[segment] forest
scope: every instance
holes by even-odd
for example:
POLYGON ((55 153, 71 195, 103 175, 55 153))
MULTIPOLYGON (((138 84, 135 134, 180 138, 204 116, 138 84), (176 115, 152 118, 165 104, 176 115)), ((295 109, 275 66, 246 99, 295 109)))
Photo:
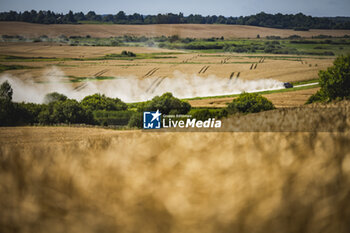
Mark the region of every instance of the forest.
POLYGON ((293 14, 270 14, 263 12, 251 16, 230 17, 211 15, 213 16, 203 16, 199 14, 191 14, 185 17, 183 13, 175 14, 171 13, 152 15, 144 15, 137 13, 127 15, 123 10, 115 14, 96 14, 93 10, 87 13, 79 12, 74 13, 70 11, 66 14, 60 13, 56 13, 52 11, 38 11, 32 10, 30 11, 18 12, 14 11, 4 12, 0 12, 0 21, 17 21, 42 24, 80 24, 84 23, 93 24, 213 24, 246 25, 266 27, 298 30, 302 31, 312 29, 350 29, 350 17, 315 17, 304 15, 303 13, 293 14))

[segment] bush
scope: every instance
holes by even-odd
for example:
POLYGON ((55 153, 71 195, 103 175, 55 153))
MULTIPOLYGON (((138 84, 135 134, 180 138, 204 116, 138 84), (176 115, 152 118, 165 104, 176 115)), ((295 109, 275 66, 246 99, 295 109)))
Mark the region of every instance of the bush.
POLYGON ((64 101, 67 100, 67 96, 64 95, 57 92, 51 92, 53 93, 48 93, 44 98, 44 103, 48 104, 52 102, 60 101, 64 101))
POLYGON ((169 114, 171 111, 171 114, 185 114, 191 109, 191 105, 189 103, 179 100, 181 99, 175 98, 171 93, 167 92, 169 93, 165 93, 161 96, 157 96, 155 97, 150 101, 143 105, 139 105, 138 112, 145 111, 154 111, 158 110, 163 114, 169 114))
POLYGON ((53 103, 52 104, 52 111, 50 115, 50 120, 51 118, 52 123, 91 123, 93 117, 90 111, 85 111, 81 106, 76 100, 66 99, 68 100, 62 101, 57 101, 53 103))
POLYGON ((327 97, 323 91, 324 90, 321 90, 317 91, 314 95, 310 96, 306 103, 306 104, 310 104, 316 102, 323 102, 327 101, 328 98, 327 97))
POLYGON ((319 82, 321 89, 317 93, 310 97, 307 103, 310 103, 319 101, 324 102, 333 100, 337 99, 348 98, 350 97, 350 54, 346 56, 340 56, 334 61, 333 66, 329 67, 326 71, 319 71, 319 82))
POLYGON ((305 27, 296 27, 295 26, 294 31, 309 31, 309 28, 305 27))
POLYGON ((24 114, 22 118, 24 123, 30 124, 39 123, 38 115, 39 115, 43 108, 41 104, 29 103, 20 103, 18 104, 19 108, 23 109, 22 112, 22 114, 24 114))
POLYGON ((121 52, 121 56, 130 57, 136 57, 136 54, 130 51, 126 51, 124 50, 121 52))
POLYGON ((292 35, 287 38, 289 39, 299 39, 302 37, 298 35, 292 35))
POLYGON ((92 112, 97 110, 116 111, 126 110, 127 109, 127 105, 118 98, 114 98, 106 97, 105 95, 96 93, 96 94, 88 96, 85 97, 81 102, 82 107, 86 110, 88 110, 92 112))
POLYGON ((128 125, 129 121, 132 116, 134 112, 132 111, 112 111, 98 110, 100 111, 96 111, 92 114, 94 115, 94 119, 101 125, 107 126, 108 125, 128 125))
POLYGON ((14 104, 10 101, 2 98, 0 98, 0 126, 7 126, 14 125, 16 122, 16 113, 14 104))
POLYGON ((275 109, 274 105, 266 98, 256 93, 241 93, 238 98, 234 99, 228 106, 227 109, 228 113, 254 113, 269 110, 275 109))
POLYGON ((41 110, 40 105, 36 104, 34 104, 14 103, 8 100, 4 99, 0 99, 0 126, 9 126, 20 125, 36 123, 38 122, 37 116, 41 110))
POLYGON ((220 119, 227 116, 227 110, 225 109, 217 109, 213 110, 205 109, 201 109, 196 111, 192 114, 192 118, 194 118, 198 120, 202 120, 204 121, 210 118, 220 119))
POLYGON ((131 117, 128 124, 129 127, 133 127, 142 128, 143 126, 143 113, 141 112, 135 112, 131 117))

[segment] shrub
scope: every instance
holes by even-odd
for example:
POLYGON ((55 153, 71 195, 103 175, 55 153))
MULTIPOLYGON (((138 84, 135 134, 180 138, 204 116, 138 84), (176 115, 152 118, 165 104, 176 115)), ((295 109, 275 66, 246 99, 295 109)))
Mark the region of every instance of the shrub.
POLYGON ((292 35, 287 38, 289 39, 299 39, 302 37, 298 35, 292 35))
POLYGON ((31 103, 19 103, 18 105, 22 110, 23 118, 22 116, 23 122, 24 123, 32 124, 36 123, 39 123, 38 115, 39 115, 43 108, 43 105, 39 104, 31 103))
POLYGON ((121 56, 130 57, 136 57, 136 54, 130 51, 126 51, 124 50, 121 52, 121 56))
POLYGON ((141 112, 135 112, 131 117, 128 124, 129 127, 133 127, 142 128, 143 126, 143 113, 141 112))
POLYGON ((191 105, 189 103, 179 100, 181 99, 175 98, 171 93, 167 92, 169 93, 165 93, 161 96, 157 96, 155 97, 150 101, 148 102, 143 105, 139 105, 138 110, 139 112, 144 111, 154 111, 158 110, 163 114, 169 114, 170 112, 173 114, 185 114, 191 109, 191 105))
POLYGON ((0 99, 0 126, 7 126, 20 125, 36 123, 38 122, 38 120, 37 116, 41 110, 41 105, 35 104, 14 103, 11 101, 4 99, 0 99))
POLYGON ((279 36, 275 36, 271 35, 273 36, 266 36, 266 39, 281 39, 281 37, 279 36))
POLYGON ((296 27, 295 26, 294 31, 309 31, 309 28, 305 27, 296 27))
POLYGON ((52 118, 53 123, 90 123, 92 116, 91 112, 87 111, 84 110, 76 100, 66 99, 68 100, 62 101, 58 101, 53 103, 53 107, 51 115, 51 120, 52 118))
POLYGON ((179 41, 180 37, 177 35, 173 35, 169 37, 168 38, 169 42, 172 43, 176 41, 179 41))
POLYGON ((324 90, 321 90, 317 91, 314 95, 310 96, 306 103, 306 104, 310 104, 316 102, 323 102, 327 101, 328 98, 327 97, 323 91, 324 90))
POLYGON ((52 102, 60 101, 64 101, 67 100, 67 96, 64 95, 57 92, 51 92, 53 93, 48 93, 44 98, 44 103, 48 104, 52 102))
POLYGON ((228 113, 254 113, 269 110, 275 109, 274 105, 266 98, 256 93, 241 93, 238 98, 234 99, 228 106, 227 109, 228 113))
POLYGON ((118 98, 114 98, 106 97, 105 95, 96 93, 96 94, 88 96, 85 97, 81 102, 82 107, 87 110, 89 110, 92 112, 97 110, 116 111, 125 110, 127 109, 127 105, 118 98))
POLYGON ((15 122, 14 117, 15 119, 15 108, 14 104, 10 101, 2 98, 0 98, 0 126, 6 126, 13 125, 15 122))
POLYGON ((210 118, 220 119, 227 116, 227 110, 225 109, 217 109, 213 110, 205 109, 201 109, 196 111, 192 114, 192 118, 194 118, 198 120, 206 120, 210 118))
POLYGON ((98 110, 93 113, 94 115, 94 119, 101 125, 107 126, 108 125, 127 125, 130 119, 134 112, 132 111, 112 111, 98 110))

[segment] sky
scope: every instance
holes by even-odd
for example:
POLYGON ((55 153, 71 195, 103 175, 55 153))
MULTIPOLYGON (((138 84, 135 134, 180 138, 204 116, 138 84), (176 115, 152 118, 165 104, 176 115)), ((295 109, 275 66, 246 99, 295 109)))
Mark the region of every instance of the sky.
POLYGON ((350 0, 256 0, 174 0, 170 1, 164 0, 96 0, 92 1, 86 0, 0 0, 0 12, 12 10, 16 11, 35 10, 51 10, 60 13, 67 13, 70 9, 74 12, 82 12, 86 13, 91 10, 99 14, 115 14, 122 10, 128 14, 138 13, 146 15, 148 14, 169 13, 177 13, 181 12, 185 15, 194 14, 208 15, 241 16, 245 16, 255 14, 263 11, 267 13, 272 13, 295 14, 300 12, 307 15, 318 16, 350 16, 350 0))

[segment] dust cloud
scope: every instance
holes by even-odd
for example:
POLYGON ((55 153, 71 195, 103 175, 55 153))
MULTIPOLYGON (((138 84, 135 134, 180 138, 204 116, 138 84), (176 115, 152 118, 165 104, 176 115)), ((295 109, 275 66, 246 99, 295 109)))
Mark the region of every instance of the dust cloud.
POLYGON ((45 80, 40 83, 36 83, 33 79, 28 78, 24 79, 6 74, 0 77, 0 83, 8 80, 13 88, 14 92, 13 100, 19 102, 23 101, 27 102, 42 103, 45 95, 51 92, 58 92, 64 94, 70 98, 81 100, 86 96, 96 93, 100 93, 113 98, 117 97, 126 102, 146 101, 157 95, 160 95, 166 92, 172 92, 176 97, 181 98, 235 94, 243 92, 251 92, 280 89, 283 88, 283 83, 279 81, 268 79, 246 80, 238 78, 221 78, 214 75, 210 75, 206 77, 201 77, 195 74, 187 74, 177 71, 173 72, 173 77, 152 77, 142 78, 134 76, 122 77, 116 77, 112 80, 99 80, 101 81, 87 80, 73 86, 72 84, 61 70, 56 67, 54 67, 45 71, 41 79, 45 80))

